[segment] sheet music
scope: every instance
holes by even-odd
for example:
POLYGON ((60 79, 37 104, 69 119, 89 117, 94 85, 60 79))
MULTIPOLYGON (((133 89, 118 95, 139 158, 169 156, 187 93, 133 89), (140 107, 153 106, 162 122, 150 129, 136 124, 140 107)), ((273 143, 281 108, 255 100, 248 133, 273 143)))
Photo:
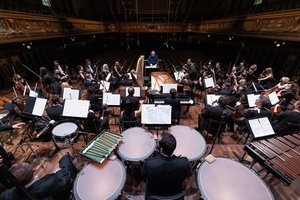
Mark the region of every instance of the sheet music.
POLYGON ((110 81, 108 80, 110 79, 112 74, 110 73, 108 73, 107 77, 105 79, 106 81, 110 81))
POLYGON ((32 115, 38 116, 42 116, 44 112, 45 107, 47 102, 47 99, 37 98, 36 98, 34 106, 32 111, 32 115))
POLYGON ((143 104, 142 107, 141 118, 142 124, 171 124, 171 106, 167 105, 160 105, 156 106, 153 104, 143 104))
MULTIPOLYGON (((139 87, 133 87, 134 89, 134 95, 132 96, 136 97, 140 97, 141 95, 141 88, 139 87)), ((126 93, 126 97, 128 94, 128 88, 129 88, 131 87, 126 87, 125 89, 126 93)))
POLYGON ((247 95, 248 105, 250 107, 255 107, 256 106, 255 103, 256 99, 258 99, 260 95, 259 94, 257 95, 253 94, 249 94, 247 95))
POLYGON ((268 96, 272 105, 274 105, 278 103, 279 103, 279 99, 275 91, 271 93, 268 95, 268 96))
POLYGON ((152 65, 148 66, 144 67, 147 69, 157 68, 157 64, 150 66, 152 65))
POLYGON ((249 125, 254 136, 254 138, 264 137, 267 136, 275 134, 275 133, 267 117, 263 117, 265 118, 254 119, 248 120, 249 125))
POLYGON ((67 117, 74 117, 83 118, 87 118, 88 113, 90 104, 90 101, 86 100, 82 100, 66 99, 64 103, 63 113, 62 116, 67 117))
POLYGON ((105 87, 108 92, 110 87, 110 82, 105 81, 101 80, 100 83, 100 90, 104 89, 105 87))
POLYGON ((63 99, 70 99, 79 100, 80 95, 80 91, 79 89, 65 88, 64 87, 63 94, 63 99))
POLYGON ((207 105, 213 106, 213 103, 217 102, 220 97, 220 95, 208 94, 206 96, 206 101, 207 105))
POLYGON ((120 94, 104 93, 103 94, 103 104, 106 104, 112 106, 119 106, 120 104, 120 94))
POLYGON ((207 88, 214 87, 214 81, 213 77, 209 77, 211 78, 206 78, 204 79, 205 87, 207 88))
POLYGON ((29 93, 29 97, 38 97, 38 93, 32 90, 30 90, 29 93))
POLYGON ((265 118, 259 118, 259 121, 265 136, 271 135, 275 134, 275 133, 269 120, 267 117, 263 117, 265 118))
POLYGON ((177 91, 177 84, 162 84, 162 93, 170 93, 170 89, 175 88, 177 91))

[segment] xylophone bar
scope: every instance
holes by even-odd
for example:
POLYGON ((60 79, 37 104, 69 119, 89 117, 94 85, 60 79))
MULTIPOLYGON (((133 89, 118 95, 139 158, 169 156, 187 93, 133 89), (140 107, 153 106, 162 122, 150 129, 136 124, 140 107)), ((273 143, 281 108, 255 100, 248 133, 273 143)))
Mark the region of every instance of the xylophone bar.
POLYGON ((253 142, 248 146, 245 146, 244 150, 256 161, 258 162, 275 176, 281 180, 286 184, 290 184, 292 180, 297 178, 300 174, 300 134, 299 134, 285 135, 287 136, 266 139, 253 142))

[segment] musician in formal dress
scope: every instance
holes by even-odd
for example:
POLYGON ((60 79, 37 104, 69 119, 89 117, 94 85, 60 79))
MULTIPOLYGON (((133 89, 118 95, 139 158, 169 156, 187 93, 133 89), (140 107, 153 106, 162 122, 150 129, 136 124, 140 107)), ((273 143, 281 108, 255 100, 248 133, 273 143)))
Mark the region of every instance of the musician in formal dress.
POLYGON ((177 90, 175 88, 171 88, 173 89, 170 89, 170 97, 167 97, 164 101, 164 102, 166 105, 170 105, 172 108, 172 113, 171 111, 172 117, 173 118, 178 118, 176 117, 180 118, 181 110, 180 100, 181 99, 177 98, 177 90))
MULTIPOLYGON (((246 118, 247 119, 256 118, 260 118, 267 117, 270 121, 272 118, 272 112, 270 112, 269 108, 271 104, 269 98, 261 95, 260 97, 255 100, 255 107, 247 110, 242 110, 241 103, 239 102, 236 103, 236 112, 241 116, 246 118)), ((235 123, 240 127, 240 131, 248 131, 248 127, 247 127, 245 119, 241 120, 236 120, 235 123)))
POLYGON ((120 69, 121 71, 121 67, 118 61, 116 61, 113 68, 113 76, 116 78, 121 78, 122 76, 120 69))
MULTIPOLYGON (((27 163, 18 163, 13 165, 9 170, 16 178, 18 182, 22 185, 37 199, 51 199, 62 200, 69 199, 74 180, 76 179, 77 170, 73 163, 74 158, 67 153, 67 154, 62 157, 59 162, 59 168, 54 171, 50 174, 48 174, 43 177, 39 177, 35 175, 33 167, 27 163)), ((0 197, 1 200, 22 200, 26 199, 22 194, 15 186, 3 192, 0 197)))
POLYGON ((151 51, 151 52, 148 58, 148 65, 153 66, 158 64, 158 57, 155 52, 156 51, 151 51))
POLYGON ((134 97, 134 89, 133 87, 129 87, 128 90, 128 95, 122 100, 121 107, 121 111, 122 111, 121 115, 122 119, 126 121, 130 121, 135 120, 137 116, 138 116, 140 112, 139 107, 140 109, 140 103, 138 98, 136 97, 134 97))
POLYGON ((27 81, 24 79, 18 74, 14 74, 13 79, 12 79, 14 83, 15 89, 21 93, 22 96, 24 93, 24 91, 28 85, 27 81))
MULTIPOLYGON (((288 127, 292 128, 293 125, 289 125, 289 123, 296 124, 294 125, 299 125, 300 123, 300 101, 296 101, 293 106, 294 107, 292 111, 286 111, 279 114, 276 119, 272 124, 273 129, 276 134, 285 134, 285 130, 286 131, 290 128, 288 127)), ((299 132, 299 126, 294 129, 297 129, 299 132)))
POLYGON ((165 131, 159 137, 159 155, 146 161, 141 170, 142 175, 146 181, 146 200, 150 199, 151 195, 164 196, 170 196, 178 194, 184 191, 184 181, 193 174, 187 157, 178 157, 172 154, 176 147, 176 140, 174 136, 169 133, 165 131))
POLYGON ((101 72, 102 81, 103 79, 104 81, 110 72, 110 70, 108 64, 103 64, 101 72))
POLYGON ((273 70, 270 66, 269 68, 267 68, 262 72, 258 78, 258 80, 260 84, 260 86, 264 89, 271 89, 269 88, 273 87, 274 83, 274 79, 273 70))
POLYGON ((63 105, 62 107, 63 101, 63 99, 58 95, 53 95, 51 99, 51 101, 52 105, 49 107, 45 109, 44 115, 45 117, 49 117, 52 120, 59 120, 61 117, 63 110, 63 105))
POLYGON ((88 69, 93 76, 94 74, 94 70, 91 64, 91 63, 90 59, 85 59, 85 68, 86 72, 88 69))
POLYGON ((209 121, 211 119, 215 120, 216 121, 225 121, 230 124, 232 120, 231 114, 232 116, 232 111, 227 108, 227 106, 230 102, 230 100, 229 96, 221 95, 223 96, 220 96, 217 102, 219 104, 216 106, 208 106, 203 109, 201 114, 199 114, 198 123, 198 129, 203 131, 208 129, 209 121))
POLYGON ((62 76, 66 76, 67 75, 66 71, 68 70, 68 66, 67 65, 65 66, 61 65, 58 60, 55 60, 53 61, 54 65, 54 70, 58 70, 59 71, 59 75, 62 76))

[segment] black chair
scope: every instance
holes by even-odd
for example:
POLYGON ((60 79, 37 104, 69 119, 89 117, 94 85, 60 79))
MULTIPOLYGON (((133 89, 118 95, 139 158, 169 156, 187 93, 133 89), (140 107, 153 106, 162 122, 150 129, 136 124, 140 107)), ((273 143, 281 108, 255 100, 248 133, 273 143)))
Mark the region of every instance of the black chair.
POLYGON ((210 134, 214 137, 211 149, 209 153, 211 153, 215 145, 217 138, 219 144, 221 140, 221 133, 225 131, 227 124, 228 123, 224 120, 219 121, 211 119, 209 119, 207 129, 205 130, 206 132, 206 142, 208 138, 209 133, 210 134))
POLYGON ((161 196, 151 195, 149 199, 152 200, 184 200, 185 192, 181 192, 181 193, 170 196, 161 196))
POLYGON ((125 130, 130 128, 133 127, 139 126, 138 120, 137 119, 135 120, 125 120, 121 118, 120 119, 120 132, 126 131, 125 130))

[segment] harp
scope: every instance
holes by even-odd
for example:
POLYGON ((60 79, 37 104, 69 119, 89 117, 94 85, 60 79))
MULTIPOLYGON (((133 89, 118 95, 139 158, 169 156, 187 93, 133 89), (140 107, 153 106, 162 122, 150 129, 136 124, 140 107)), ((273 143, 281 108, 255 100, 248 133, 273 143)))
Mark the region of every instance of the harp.
POLYGON ((141 55, 137 62, 136 69, 137 70, 132 70, 131 72, 133 85, 136 86, 138 86, 142 88, 143 87, 144 79, 143 75, 144 73, 144 55, 141 55))

